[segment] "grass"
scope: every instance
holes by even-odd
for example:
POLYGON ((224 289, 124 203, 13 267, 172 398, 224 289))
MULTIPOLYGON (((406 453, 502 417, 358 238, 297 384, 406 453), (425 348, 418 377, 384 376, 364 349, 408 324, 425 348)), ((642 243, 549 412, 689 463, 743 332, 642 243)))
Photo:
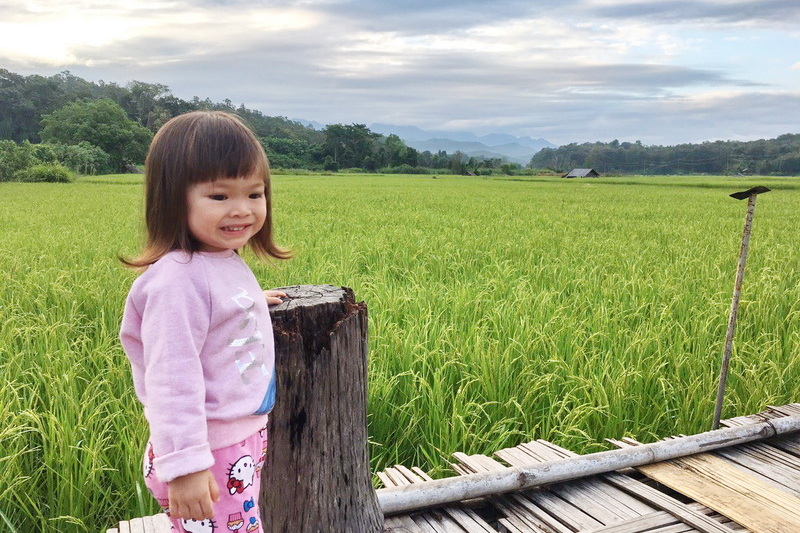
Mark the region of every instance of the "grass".
MULTIPOLYGON (((745 206, 726 195, 762 183, 775 191, 759 198, 747 267, 724 417, 756 412, 767 404, 794 402, 800 397, 800 233, 800 178, 735 179, 719 177, 616 178, 572 181, 553 178, 431 178, 422 176, 360 176, 280 175, 274 177, 276 230, 279 241, 295 251, 296 259, 276 265, 250 263, 265 288, 317 282, 350 286, 370 307, 370 450, 374 470, 399 462, 443 474, 451 452, 486 453, 533 438, 545 438, 582 453, 599 450, 603 438, 630 436, 646 441, 673 434, 701 432, 710 426, 745 206)), ((141 177, 103 176, 66 184, 2 184, 0 259, 0 418, 0 523, 10 531, 97 531, 120 519, 156 511, 142 487, 139 463, 146 432, 117 336, 122 304, 134 275, 120 267, 115 256, 135 254, 141 241, 141 177)))

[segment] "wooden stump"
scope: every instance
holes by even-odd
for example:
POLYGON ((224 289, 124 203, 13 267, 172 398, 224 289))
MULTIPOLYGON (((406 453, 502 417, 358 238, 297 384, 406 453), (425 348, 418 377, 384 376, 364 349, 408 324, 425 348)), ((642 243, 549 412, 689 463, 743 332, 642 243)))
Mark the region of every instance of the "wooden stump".
POLYGON ((367 361, 367 316, 365 303, 355 303, 352 289, 327 285, 304 285, 284 288, 288 298, 271 310, 275 340, 278 395, 276 406, 270 416, 268 449, 261 482, 262 522, 265 533, 380 533, 383 528, 383 519, 371 481, 367 444, 366 389, 367 361))

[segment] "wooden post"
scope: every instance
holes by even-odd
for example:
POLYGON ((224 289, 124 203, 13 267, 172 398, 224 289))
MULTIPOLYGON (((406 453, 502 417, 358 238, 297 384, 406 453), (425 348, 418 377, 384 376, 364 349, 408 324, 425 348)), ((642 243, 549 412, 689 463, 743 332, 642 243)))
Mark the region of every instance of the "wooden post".
POLYGON ((271 310, 276 348, 277 403, 270 416, 267 454, 261 480, 262 523, 265 533, 320 533, 325 532, 378 533, 383 530, 383 518, 372 483, 369 462, 366 408, 367 392, 367 312, 364 302, 356 303, 351 289, 326 285, 304 285, 282 288, 287 294, 284 302, 271 310))

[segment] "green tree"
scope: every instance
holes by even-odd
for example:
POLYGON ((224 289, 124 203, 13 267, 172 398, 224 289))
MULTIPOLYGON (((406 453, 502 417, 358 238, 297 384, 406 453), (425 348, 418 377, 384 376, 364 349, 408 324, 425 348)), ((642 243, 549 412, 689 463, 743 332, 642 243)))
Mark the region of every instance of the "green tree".
POLYGON ((460 151, 456 151, 452 156, 449 162, 448 167, 453 174, 461 175, 466 174, 467 168, 466 155, 460 151))
POLYGON ((338 164, 334 160, 332 156, 326 155, 323 161, 323 169, 327 171, 337 171, 339 168, 338 164))
POLYGON ((322 157, 330 156, 339 168, 363 167, 366 159, 370 157, 375 158, 375 141, 382 135, 374 133, 363 124, 344 125, 340 124, 328 125, 324 131, 325 135, 322 157))
POLYGON ((388 159, 386 163, 390 166, 398 166, 404 163, 407 163, 406 158, 408 148, 402 140, 395 134, 391 134, 386 137, 384 144, 388 159))
POLYGON ((260 138, 267 154, 272 168, 311 168, 315 166, 313 159, 316 146, 303 139, 297 139, 276 137, 260 138))
POLYGON ((129 116, 154 133, 172 116, 168 108, 165 104, 165 99, 171 96, 169 87, 162 84, 151 84, 139 81, 132 81, 127 86, 128 91, 126 103, 123 107, 127 109, 129 116))
POLYGON ((62 96, 57 80, 36 75, 26 77, 10 72, 5 69, 0 69, 0 138, 11 139, 17 142, 28 140, 36 142, 40 140, 38 132, 40 128, 39 122, 42 112, 50 112, 58 108, 62 100, 62 96))
POLYGON ((74 102, 65 106, 42 118, 42 126, 41 137, 48 143, 78 144, 84 141, 100 148, 109 155, 111 167, 116 171, 125 171, 128 165, 141 163, 144 159, 152 134, 147 128, 129 119, 121 106, 110 99, 100 99, 87 102, 74 102))

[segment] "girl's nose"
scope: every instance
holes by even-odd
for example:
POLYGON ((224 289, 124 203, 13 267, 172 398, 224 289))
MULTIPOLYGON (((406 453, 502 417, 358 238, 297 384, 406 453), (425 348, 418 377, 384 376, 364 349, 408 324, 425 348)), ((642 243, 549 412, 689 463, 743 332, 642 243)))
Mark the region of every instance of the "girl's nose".
POLYGON ((231 207, 231 215, 236 216, 246 216, 250 214, 250 210, 249 203, 245 200, 236 200, 231 207))

